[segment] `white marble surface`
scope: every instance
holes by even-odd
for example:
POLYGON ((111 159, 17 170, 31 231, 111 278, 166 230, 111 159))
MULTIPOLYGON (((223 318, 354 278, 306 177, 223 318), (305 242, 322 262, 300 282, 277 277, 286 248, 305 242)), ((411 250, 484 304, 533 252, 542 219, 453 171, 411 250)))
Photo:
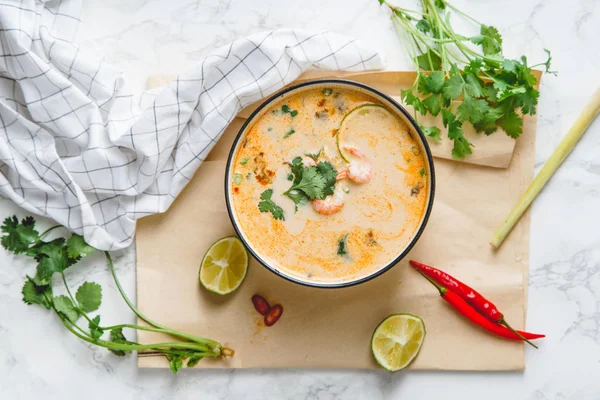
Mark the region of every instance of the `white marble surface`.
MULTIPOLYGON (((600 122, 596 122, 533 206, 528 325, 542 328, 548 336, 537 351, 527 347, 527 370, 523 373, 474 373, 408 372, 391 375, 382 371, 260 370, 248 371, 182 371, 176 378, 167 370, 137 370, 134 357, 122 359, 88 347, 64 331, 57 320, 41 309, 22 305, 20 292, 24 273, 33 266, 0 250, 0 399, 66 399, 77 398, 156 399, 185 398, 214 399, 390 399, 394 398, 497 399, 600 399, 600 212, 598 208, 600 197, 600 122)), ((389 68, 404 69, 411 68, 384 13, 375 0, 296 1, 266 0, 84 0, 82 43, 90 50, 103 53, 106 59, 124 70, 127 78, 142 91, 148 73, 183 71, 212 49, 251 32, 281 27, 326 28, 366 39, 386 54, 389 68)), ((600 86, 600 2, 593 0, 505 0, 455 0, 456 4, 481 20, 493 23, 504 34, 506 55, 541 58, 544 46, 552 50, 558 77, 544 76, 540 98, 536 167, 540 168, 596 87, 600 86)), ((102 258, 96 255, 68 274, 74 283, 90 277, 106 285, 103 316, 111 316, 109 322, 131 320, 110 280, 102 258)), ((116 254, 118 271, 127 289, 133 296, 135 255, 133 249, 116 254)), ((7 201, 0 201, 0 216, 23 212, 7 201)))

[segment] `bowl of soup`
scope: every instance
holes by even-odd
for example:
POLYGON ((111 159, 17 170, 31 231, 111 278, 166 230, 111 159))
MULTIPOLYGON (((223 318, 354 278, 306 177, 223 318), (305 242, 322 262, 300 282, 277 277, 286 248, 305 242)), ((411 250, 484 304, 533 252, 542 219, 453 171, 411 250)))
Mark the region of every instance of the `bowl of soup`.
POLYGON ((227 209, 236 232, 251 254, 270 271, 293 282, 315 287, 344 287, 367 281, 392 268, 411 250, 425 229, 434 200, 435 181, 433 161, 427 142, 418 125, 404 108, 390 97, 371 87, 351 81, 328 79, 304 82, 281 90, 260 105, 242 127, 232 146, 226 169, 225 190, 227 209))

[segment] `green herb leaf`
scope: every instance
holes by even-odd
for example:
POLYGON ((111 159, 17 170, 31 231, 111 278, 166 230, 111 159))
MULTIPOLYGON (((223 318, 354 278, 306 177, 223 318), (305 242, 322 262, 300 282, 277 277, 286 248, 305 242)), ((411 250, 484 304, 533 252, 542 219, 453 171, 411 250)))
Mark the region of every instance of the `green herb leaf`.
POLYGON ((440 56, 431 50, 428 50, 427 52, 416 57, 417 63, 420 68, 427 71, 433 71, 441 69, 442 60, 441 60, 440 56))
POLYGON ((317 198, 322 198, 326 197, 322 194, 326 184, 325 178, 319 174, 316 166, 312 166, 310 167, 304 168, 301 181, 297 184, 293 186, 290 190, 300 190, 304 192, 311 200, 317 198))
POLYGON ((66 241, 67 247, 67 253, 69 258, 76 259, 80 257, 84 257, 96 251, 96 249, 89 245, 85 242, 83 237, 77 234, 72 234, 70 238, 66 241))
POLYGON ((80 316, 79 312, 75 306, 72 302, 69 297, 62 295, 53 297, 53 303, 55 310, 66 318, 74 324, 80 316))
POLYGON ((472 144, 464 137, 464 133, 462 127, 462 122, 456 119, 456 115, 446 109, 442 110, 443 123, 448 129, 448 137, 454 141, 452 152, 453 157, 459 159, 464 159, 468 154, 472 154, 471 148, 472 144))
POLYGON ((410 88, 406 90, 401 90, 401 96, 405 103, 412 106, 415 110, 423 115, 427 114, 427 109, 420 99, 416 96, 414 94, 410 88))
POLYGON ((424 125, 419 124, 419 126, 425 136, 431 137, 437 141, 441 141, 440 132, 441 132, 439 128, 435 126, 428 127, 422 126, 424 125))
POLYGON ((337 254, 343 256, 348 255, 347 246, 347 239, 349 235, 350 234, 346 234, 343 236, 338 241, 338 243, 337 254))
POLYGON ((473 127, 475 128, 477 132, 483 132, 487 135, 494 133, 497 129, 497 123, 498 119, 502 117, 503 111, 497 108, 490 108, 488 112, 483 116, 482 120, 476 123, 473 123, 473 127))
MULTIPOLYGON (((325 88, 322 90, 322 94, 326 97, 330 96, 332 93, 333 92, 331 88, 325 88)), ((382 2, 385 0, 379 0, 382 2)))
POLYGON ((289 113, 292 118, 296 116, 298 113, 298 111, 292 109, 286 104, 282 106, 282 110, 281 110, 283 114, 289 113))
POLYGON ((450 100, 452 100, 458 97, 462 94, 464 87, 464 82, 456 66, 457 65, 453 65, 452 70, 452 76, 447 80, 443 90, 444 97, 450 100))
POLYGON ((425 176, 425 169, 423 168, 422 167, 419 171, 420 176, 423 177, 425 176))
POLYGON ((302 191, 298 190, 292 190, 287 192, 284 194, 295 202, 295 211, 299 210, 298 209, 298 206, 308 203, 308 197, 302 191))
POLYGON ((437 93, 441 93, 445 83, 444 74, 440 71, 433 71, 428 76, 420 72, 419 87, 419 91, 423 94, 437 93))
POLYGON ((521 117, 512 110, 510 110, 500 119, 498 123, 501 128, 506 132, 509 137, 515 138, 519 137, 522 132, 522 126, 523 122, 521 117))
POLYGON ((66 248, 64 238, 57 238, 50 242, 45 243, 38 248, 36 257, 35 257, 38 262, 35 279, 34 279, 38 285, 49 284, 54 273, 58 272, 62 272, 76 261, 76 259, 69 259, 66 248))
POLYGON ((90 334, 94 340, 98 340, 102 336, 104 332, 100 327, 100 315, 97 315, 89 322, 88 327, 90 331, 90 334))
POLYGON ((464 121, 468 121, 475 123, 480 122, 485 114, 489 111, 488 103, 484 100, 480 99, 476 99, 467 94, 464 98, 461 104, 457 108, 457 115, 459 120, 464 121))
MULTIPOLYGON (((122 328, 115 328, 110 331, 110 341, 114 343, 123 344, 131 344, 131 342, 127 341, 123 333, 122 328)), ((129 351, 122 350, 116 349, 109 349, 112 353, 118 356, 122 357, 131 352, 129 351)))
POLYGON ((181 356, 169 356, 167 357, 170 361, 169 365, 171 370, 175 375, 183 366, 183 361, 181 356))
POLYGON ((51 309, 52 293, 52 289, 50 285, 40 286, 36 285, 34 281, 27 275, 27 279, 22 289, 23 300, 26 304, 30 305, 35 304, 41 305, 47 309, 51 309))
POLYGON ((309 153, 305 153, 305 157, 306 156, 312 159, 316 162, 317 162, 323 150, 323 148, 321 148, 318 152, 318 153, 311 154, 309 153))
POLYGON ((26 217, 19 223, 18 218, 15 216, 5 218, 1 227, 3 234, 1 241, 3 247, 7 250, 17 254, 25 253, 31 245, 35 244, 39 239, 39 234, 35 229, 35 220, 31 217, 26 217))
POLYGON ((295 133, 295 131, 292 127, 283 137, 284 139, 289 137, 295 133))
POLYGON ((316 167, 319 174, 324 178, 325 182, 325 186, 323 190, 322 198, 333 194, 334 192, 337 175, 337 171, 331 163, 327 162, 319 162, 316 167))
POLYGON ((80 308, 85 312, 92 312, 98 309, 101 303, 102 295, 102 290, 100 285, 96 283, 90 282, 84 282, 77 291, 75 296, 80 308))
POLYGON ((441 109, 442 105, 440 99, 441 101, 441 96, 437 94, 433 94, 423 100, 422 102, 429 113, 436 117, 439 113, 441 109))
POLYGON ((263 192, 260 196, 261 200, 258 205, 260 212, 271 212, 274 219, 279 220, 284 220, 284 214, 282 209, 274 203, 271 199, 273 193, 273 189, 268 189, 263 192))
POLYGON ((249 162, 250 158, 248 157, 243 159, 238 163, 243 166, 247 164, 249 162))
POLYGON ((202 356, 197 355, 193 355, 191 356, 190 356, 187 363, 187 367, 190 368, 191 368, 197 365, 199 361, 204 357, 202 356))
POLYGON ((431 31, 431 26, 429 22, 425 19, 420 19, 415 26, 416 28, 422 32, 426 33, 431 31))
POLYGON ((303 168, 303 164, 302 159, 301 157, 297 157, 292 160, 292 162, 291 171, 294 177, 293 182, 294 184, 298 184, 302 178, 303 168))
POLYGON ((493 55, 500 54, 502 49, 502 40, 501 36, 496 28, 492 26, 481 25, 480 31, 480 35, 475 36, 470 39, 473 43, 480 45, 485 55, 493 55))

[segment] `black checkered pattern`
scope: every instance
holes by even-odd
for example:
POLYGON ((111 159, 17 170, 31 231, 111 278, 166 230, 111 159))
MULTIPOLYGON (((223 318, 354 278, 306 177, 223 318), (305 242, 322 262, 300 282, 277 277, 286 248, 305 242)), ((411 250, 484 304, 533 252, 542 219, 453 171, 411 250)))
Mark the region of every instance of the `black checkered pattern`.
POLYGON ((230 122, 243 107, 268 95, 292 81, 308 68, 359 70, 382 68, 380 56, 350 38, 329 32, 317 33, 286 29, 262 33, 238 40, 211 53, 192 70, 180 76, 156 95, 134 95, 127 92, 120 72, 72 44, 79 23, 80 2, 67 0, 44 3, 29 0, 0 0, 0 192, 30 212, 49 217, 85 237, 91 245, 104 250, 122 249, 132 243, 137 218, 166 210, 191 178, 230 122))

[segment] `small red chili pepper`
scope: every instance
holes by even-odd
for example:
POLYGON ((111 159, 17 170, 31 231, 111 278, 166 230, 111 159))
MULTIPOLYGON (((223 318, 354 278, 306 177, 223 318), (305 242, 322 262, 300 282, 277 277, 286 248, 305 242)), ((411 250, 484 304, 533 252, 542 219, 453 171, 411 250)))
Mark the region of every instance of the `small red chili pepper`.
POLYGON ((269 327, 275 324, 280 318, 283 312, 283 307, 279 304, 275 305, 274 305, 264 317, 264 321, 265 325, 269 327))
MULTIPOLYGON (((518 331, 514 330, 506 321, 503 315, 492 302, 488 300, 472 288, 446 273, 433 267, 411 260, 410 264, 419 271, 439 284, 460 296, 464 300, 484 316, 494 323, 503 325, 511 331, 519 335, 518 331)), ((536 348, 526 337, 521 338, 536 348)))
POLYGON ((525 341, 537 348, 533 343, 529 342, 529 340, 544 338, 545 335, 519 331, 513 331, 502 325, 493 322, 481 314, 458 294, 440 285, 419 270, 419 272, 435 286, 440 293, 440 296, 461 314, 472 322, 489 331, 499 336, 510 340, 525 341))
POLYGON ((264 316, 269 312, 271 308, 266 299, 265 299, 261 296, 257 294, 255 294, 252 298, 252 302, 257 312, 264 316))

